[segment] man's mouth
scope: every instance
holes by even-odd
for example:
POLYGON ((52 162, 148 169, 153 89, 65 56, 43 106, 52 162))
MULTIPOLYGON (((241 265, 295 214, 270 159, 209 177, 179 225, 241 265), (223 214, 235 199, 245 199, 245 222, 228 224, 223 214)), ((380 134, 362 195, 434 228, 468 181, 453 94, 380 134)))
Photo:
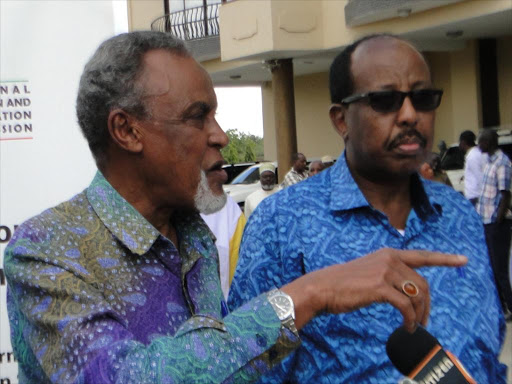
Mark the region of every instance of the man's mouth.
POLYGON ((207 169, 206 173, 208 177, 212 176, 217 179, 223 184, 227 181, 228 176, 226 172, 222 167, 225 163, 224 159, 219 161, 215 162, 212 166, 207 169))
POLYGON ((417 153, 426 147, 426 139, 418 132, 414 130, 414 131, 409 132, 399 135, 389 144, 388 149, 392 150, 396 149, 400 152, 404 154, 408 154, 413 155, 417 153))
POLYGON ((417 151, 420 147, 420 143, 416 142, 405 142, 398 145, 398 147, 401 151, 408 152, 413 152, 417 151))

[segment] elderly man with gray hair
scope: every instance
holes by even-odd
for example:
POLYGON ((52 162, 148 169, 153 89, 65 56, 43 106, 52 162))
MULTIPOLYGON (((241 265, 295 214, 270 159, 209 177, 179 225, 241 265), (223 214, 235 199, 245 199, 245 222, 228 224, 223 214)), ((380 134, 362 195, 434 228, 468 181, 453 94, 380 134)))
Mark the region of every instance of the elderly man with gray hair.
POLYGON ((301 343, 297 331, 318 314, 348 312, 376 301, 390 303, 400 310, 409 329, 427 321, 429 308, 428 286, 412 268, 430 265, 462 266, 467 260, 463 257, 427 252, 382 250, 352 263, 334 266, 305 276, 279 289, 272 289, 229 313, 220 285, 218 256, 213 236, 199 214, 215 212, 222 208, 226 200, 222 185, 227 179, 220 150, 228 144, 228 138, 215 119, 217 101, 210 77, 186 50, 182 42, 165 33, 147 31, 119 35, 104 42, 86 65, 80 83, 77 104, 78 121, 98 166, 98 172, 89 187, 71 199, 32 218, 20 226, 5 251, 5 272, 8 284, 8 307, 14 352, 19 364, 19 383, 241 383, 255 381, 301 343), (382 292, 375 294, 372 271, 390 271, 398 265, 401 271, 382 284, 382 292), (405 280, 418 287, 418 295, 409 298, 398 289, 405 280))

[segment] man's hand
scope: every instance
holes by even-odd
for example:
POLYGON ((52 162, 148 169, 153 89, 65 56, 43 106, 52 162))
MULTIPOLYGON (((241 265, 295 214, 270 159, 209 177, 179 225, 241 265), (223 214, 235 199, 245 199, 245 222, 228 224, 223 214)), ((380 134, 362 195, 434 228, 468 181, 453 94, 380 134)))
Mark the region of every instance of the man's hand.
POLYGON ((498 223, 502 223, 506 219, 506 215, 510 205, 510 199, 511 195, 509 190, 502 190, 504 191, 500 191, 501 197, 500 203, 497 209, 497 213, 496 222, 498 223))
POLYGON ((385 248, 347 263, 331 266, 305 275, 286 285, 281 289, 292 297, 295 306, 296 318, 295 322, 297 329, 301 328, 315 316, 321 312, 338 313, 350 312, 373 303, 388 303, 394 306, 403 314, 404 324, 412 333, 418 323, 426 326, 430 308, 429 286, 425 279, 412 269, 425 266, 443 266, 458 267, 467 264, 467 257, 426 251, 407 251, 385 248), (402 290, 402 284, 406 281, 412 281, 420 291, 416 297, 408 297, 402 290))

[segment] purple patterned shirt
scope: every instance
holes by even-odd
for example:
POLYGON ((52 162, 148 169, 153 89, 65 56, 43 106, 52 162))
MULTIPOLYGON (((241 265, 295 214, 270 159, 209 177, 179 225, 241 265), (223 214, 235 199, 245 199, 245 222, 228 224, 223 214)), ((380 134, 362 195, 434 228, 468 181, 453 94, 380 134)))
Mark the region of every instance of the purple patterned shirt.
POLYGON ((69 201, 46 211, 21 225, 5 251, 5 268, 8 284, 8 307, 13 348, 19 363, 19 383, 69 382, 76 383, 175 383, 246 382, 253 381, 297 347, 300 340, 284 329, 264 294, 229 315, 220 287, 218 257, 211 233, 197 213, 178 214, 173 219, 180 241, 179 250, 121 197, 99 172, 89 188, 69 201))

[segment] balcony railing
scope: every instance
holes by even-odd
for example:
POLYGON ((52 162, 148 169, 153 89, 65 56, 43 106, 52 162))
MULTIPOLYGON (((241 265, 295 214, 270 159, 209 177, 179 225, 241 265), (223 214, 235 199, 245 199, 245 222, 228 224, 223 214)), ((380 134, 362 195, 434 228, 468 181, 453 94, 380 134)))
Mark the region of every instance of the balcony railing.
POLYGON ((171 34, 184 40, 191 40, 202 39, 206 37, 219 36, 219 25, 218 21, 220 4, 210 4, 205 7, 201 6, 167 14, 153 21, 151 25, 152 30, 171 33, 171 34))

